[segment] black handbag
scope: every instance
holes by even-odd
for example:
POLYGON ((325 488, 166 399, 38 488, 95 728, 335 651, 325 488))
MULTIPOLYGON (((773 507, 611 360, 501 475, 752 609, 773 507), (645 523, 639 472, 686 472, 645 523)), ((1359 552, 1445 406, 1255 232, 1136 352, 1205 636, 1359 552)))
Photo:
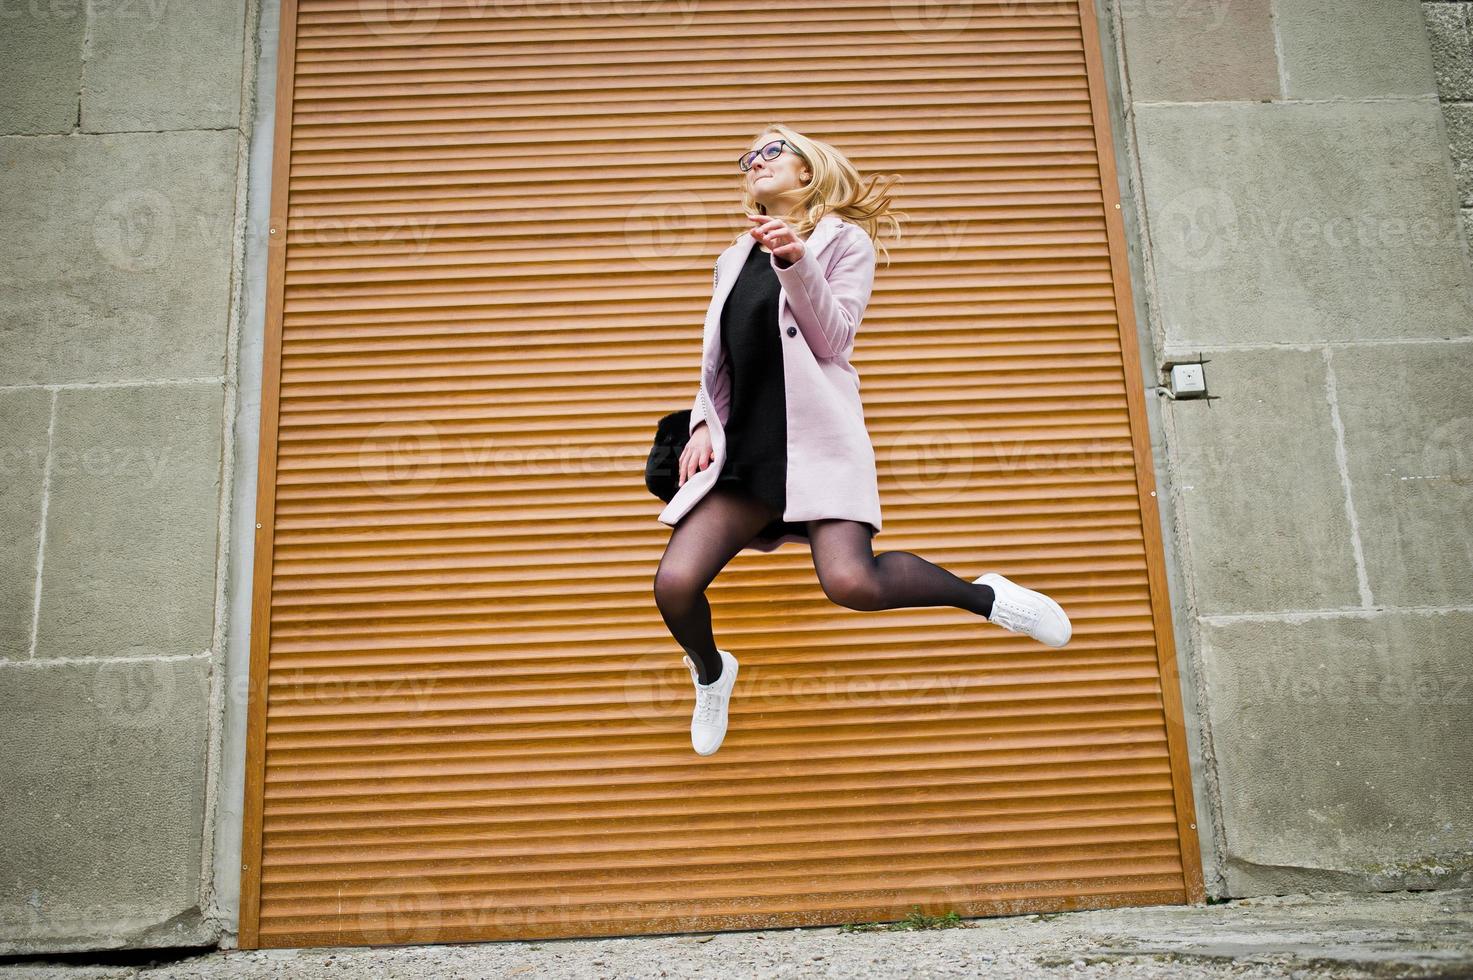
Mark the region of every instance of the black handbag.
POLYGON ((645 469, 645 483, 650 492, 665 502, 670 502, 678 490, 679 460, 689 439, 689 432, 692 409, 687 408, 670 413, 659 420, 652 447, 648 456, 645 469))

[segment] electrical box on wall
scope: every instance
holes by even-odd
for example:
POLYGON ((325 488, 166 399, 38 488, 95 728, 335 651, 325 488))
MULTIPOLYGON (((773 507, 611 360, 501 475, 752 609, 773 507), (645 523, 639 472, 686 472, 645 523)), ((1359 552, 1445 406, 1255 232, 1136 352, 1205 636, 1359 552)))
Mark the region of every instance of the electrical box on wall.
POLYGON ((1161 369, 1164 383, 1157 388, 1158 393, 1176 400, 1201 399, 1209 399, 1213 397, 1208 393, 1205 375, 1205 362, 1198 353, 1196 360, 1171 360, 1162 364, 1161 369))
POLYGON ((1200 364, 1179 364, 1173 366, 1171 370, 1171 387, 1175 396, 1179 398, 1205 393, 1205 382, 1203 369, 1200 364))

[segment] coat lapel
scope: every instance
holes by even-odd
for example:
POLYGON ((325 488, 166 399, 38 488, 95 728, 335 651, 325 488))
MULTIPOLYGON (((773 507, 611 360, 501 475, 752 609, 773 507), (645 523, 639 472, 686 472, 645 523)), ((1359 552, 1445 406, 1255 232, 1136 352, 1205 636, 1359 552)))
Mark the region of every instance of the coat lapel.
MULTIPOLYGON (((708 370, 715 364, 713 354, 719 334, 721 312, 740 272, 756 244, 756 239, 746 234, 742 240, 728 247, 717 260, 713 295, 704 326, 703 345, 703 362, 708 370)), ((833 241, 845 224, 838 215, 828 214, 822 218, 804 241, 806 252, 816 260, 827 245, 833 241)), ((786 288, 779 295, 779 310, 786 299, 786 288)))

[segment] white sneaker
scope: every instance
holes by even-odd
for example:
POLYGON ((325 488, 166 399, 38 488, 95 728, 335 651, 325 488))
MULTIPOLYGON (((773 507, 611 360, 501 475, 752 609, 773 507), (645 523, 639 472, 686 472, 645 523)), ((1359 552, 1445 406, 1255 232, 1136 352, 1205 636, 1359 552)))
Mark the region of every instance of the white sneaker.
POLYGON ((974 584, 986 584, 994 590, 994 601, 989 621, 1011 631, 1027 635, 1051 647, 1063 647, 1072 636, 1072 623, 1057 602, 1040 592, 1025 588, 996 573, 988 572, 974 580, 974 584))
POLYGON ((709 685, 700 685, 698 669, 688 654, 682 657, 690 671, 696 691, 696 702, 691 721, 691 744, 697 754, 707 756, 715 753, 723 741, 727 728, 729 699, 737 676, 738 662, 730 652, 718 649, 723 665, 721 675, 709 685))

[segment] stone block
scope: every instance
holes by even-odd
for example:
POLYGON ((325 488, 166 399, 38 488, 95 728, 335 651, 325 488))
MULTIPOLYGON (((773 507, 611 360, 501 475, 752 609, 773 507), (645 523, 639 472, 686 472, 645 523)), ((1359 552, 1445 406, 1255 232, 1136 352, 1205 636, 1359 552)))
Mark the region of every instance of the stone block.
POLYGON ((1473 395, 1473 343, 1445 344, 1380 345, 1334 350, 1332 365, 1343 426, 1348 470, 1371 591, 1377 604, 1406 607, 1473 604, 1473 395))
POLYGON ((0 287, 0 384, 13 385, 66 382, 211 377, 223 374, 230 293, 237 153, 235 132, 184 132, 165 134, 0 138, 0 197, 6 201, 6 234, 0 237, 0 266, 7 270, 0 287))
POLYGON ((1429 40, 1437 87, 1441 97, 1448 100, 1473 100, 1473 4, 1465 2, 1427 2, 1422 5, 1429 40))
POLYGON ((1182 3, 1175 0, 1117 0, 1133 99, 1140 102, 1173 101, 1260 100, 1279 98, 1280 90, 1270 0, 1237 0, 1231 3, 1182 3))
POLYGON ((84 40, 87 24, 85 5, 79 0, 73 2, 11 3, 0 6, 0 134, 71 133, 77 126, 84 40))
POLYGON ((1461 207, 1473 207, 1473 103, 1446 103, 1443 107, 1448 133, 1449 142, 1457 180, 1461 207))
POLYGON ((107 938, 154 932, 156 939, 201 940, 199 916, 208 708, 206 658, 36 665, 0 664, 0 744, 0 784, 6 788, 0 813, 0 951, 64 946, 96 950, 107 938), (163 927, 172 922, 194 922, 193 934, 180 935, 163 927))
POLYGON ((1168 449, 1173 481, 1184 505, 1190 566, 1199 615, 1333 608, 1360 604, 1353 544, 1335 452, 1335 436, 1326 395, 1324 366, 1319 352, 1262 350, 1214 352, 1206 368, 1209 391, 1222 400, 1168 402, 1175 432, 1168 449))
POLYGON ((1426 25, 1419 0, 1293 0, 1276 5, 1275 20, 1287 99, 1338 99, 1398 97, 1436 94, 1436 88, 1426 25))
POLYGON ((223 389, 219 384, 67 389, 58 394, 36 653, 37 658, 134 656, 140 648, 174 655, 199 653, 211 647, 214 623, 218 515, 222 458, 223 389))
POLYGON ((1464 886, 1471 883, 1469 843, 1473 838, 1473 684, 1467 666, 1473 643, 1473 613, 1460 611, 1435 614, 1408 612, 1204 624, 1202 652, 1226 840, 1228 894, 1243 895, 1331 888, 1386 889, 1464 886))
POLYGON ((151 131, 194 129, 216 129, 239 126, 246 5, 236 0, 192 0, 188 3, 102 3, 94 7, 81 110, 82 130, 90 132, 151 131))
POLYGON ((6 421, 0 429, 0 659, 25 659, 29 657, 43 500, 42 496, 52 393, 43 389, 0 390, 0 418, 6 421))
POLYGON ((1473 335, 1473 301, 1439 106, 1434 102, 1391 101, 1257 105, 1141 106, 1136 113, 1160 313, 1170 347, 1403 338, 1442 338, 1473 335))

